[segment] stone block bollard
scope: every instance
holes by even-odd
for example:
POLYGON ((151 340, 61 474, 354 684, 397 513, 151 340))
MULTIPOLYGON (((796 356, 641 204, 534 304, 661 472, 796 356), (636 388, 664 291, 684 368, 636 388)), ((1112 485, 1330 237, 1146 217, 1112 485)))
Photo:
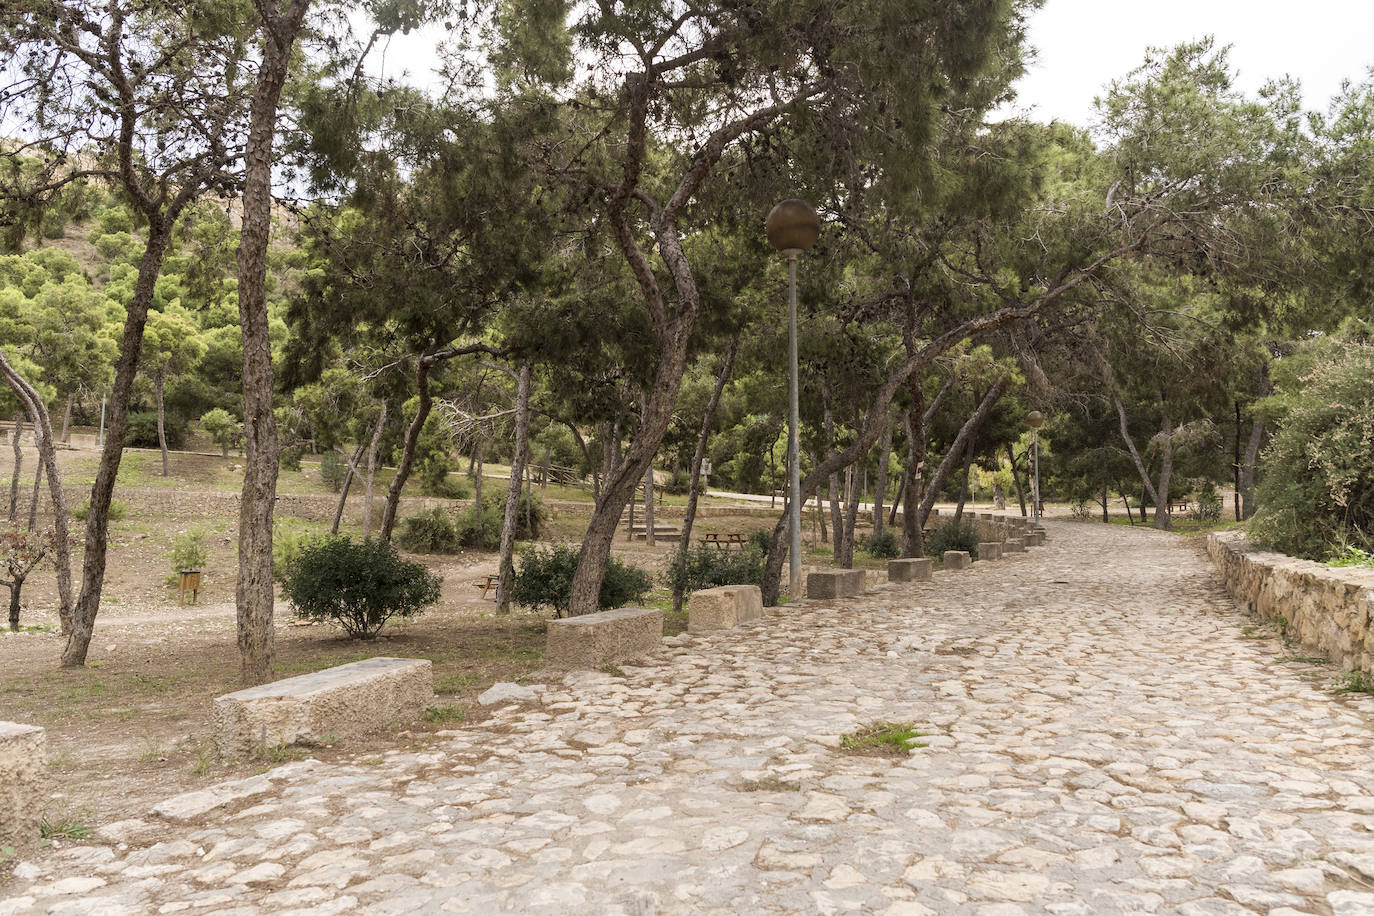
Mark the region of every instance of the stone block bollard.
POLYGON ((607 663, 616 663, 639 657, 654 651, 661 644, 664 612, 654 609, 620 608, 581 616, 549 621, 546 648, 546 662, 552 668, 594 668, 607 663))
POLYGON ((1003 553, 1016 553, 1025 551, 1025 543, 1023 538, 1009 538, 1003 543, 1002 547, 1003 553))
POLYGON ((809 573, 806 580, 806 597, 823 599, 851 597, 863 593, 865 585, 865 571, 861 569, 832 569, 809 573))
POLYGON ((40 838, 41 813, 45 797, 47 766, 45 755, 45 731, 41 727, 9 722, 0 722, 0 794, 0 845, 11 845, 17 850, 26 850, 37 845, 40 838))
POLYGON ((763 615, 761 592, 757 586, 724 586, 692 592, 688 602, 688 632, 729 629, 744 623, 760 619, 763 615))
POLYGON ((943 568, 956 570, 968 568, 972 561, 969 551, 956 551, 950 550, 943 553, 943 568))
POLYGON ((1002 555, 1001 544, 994 542, 980 542, 978 545, 978 555, 979 561, 987 561, 1000 560, 1002 555))
POLYGON ((932 576, 932 560, 928 558, 903 558, 888 561, 888 576, 890 582, 905 582, 929 580, 932 576))

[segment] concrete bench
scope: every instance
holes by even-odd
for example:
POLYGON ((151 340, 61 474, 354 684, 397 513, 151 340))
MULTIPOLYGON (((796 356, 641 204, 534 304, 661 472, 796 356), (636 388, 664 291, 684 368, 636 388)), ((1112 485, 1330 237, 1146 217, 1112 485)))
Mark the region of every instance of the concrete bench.
POLYGON ((903 558, 888 561, 888 577, 890 582, 904 582, 929 580, 932 576, 932 560, 928 558, 903 558))
POLYGON ((1002 547, 1003 553, 1016 553, 1025 552, 1025 540, 1022 538, 1009 538, 1003 543, 1002 547))
POLYGON ((840 598, 857 596, 863 593, 865 586, 865 571, 861 569, 833 569, 809 573, 806 579, 806 596, 810 598, 840 598))
POLYGON ((972 562, 970 553, 967 551, 957 551, 952 550, 944 552, 943 556, 942 563, 944 569, 964 569, 969 567, 972 562))
POLYGON ((688 601, 688 632, 696 632, 734 628, 740 624, 762 619, 763 611, 760 587, 754 586, 722 586, 693 592, 688 601))
POLYGON ((978 545, 978 557, 980 561, 987 561, 1000 560, 1002 557, 1002 547, 1000 543, 996 542, 980 542, 978 545))
POLYGON ((40 838, 41 813, 46 796, 47 762, 45 758, 45 731, 41 727, 0 721, 0 804, 0 846, 11 845, 17 850, 25 850, 36 845, 40 838))
POLYGON ((293 744, 326 744, 342 737, 368 733, 420 717, 434 699, 432 664, 429 660, 376 657, 223 695, 213 700, 213 716, 220 755, 232 759, 251 755, 264 748, 293 744))
POLYGON ((663 612, 655 609, 622 608, 549 621, 546 648, 546 663, 552 667, 567 668, 593 668, 642 656, 656 649, 661 643, 663 627, 663 612))

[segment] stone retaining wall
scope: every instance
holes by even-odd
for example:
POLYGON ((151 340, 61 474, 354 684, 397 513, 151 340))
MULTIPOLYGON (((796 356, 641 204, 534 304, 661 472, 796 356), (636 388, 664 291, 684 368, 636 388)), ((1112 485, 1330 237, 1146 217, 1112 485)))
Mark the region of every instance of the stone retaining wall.
POLYGON ((1374 673, 1374 570, 1335 568, 1281 554, 1254 550, 1241 532, 1215 532, 1208 536, 1207 548, 1230 593, 1244 602, 1265 621, 1277 621, 1282 618, 1286 632, 1309 648, 1323 653, 1344 669, 1374 673))

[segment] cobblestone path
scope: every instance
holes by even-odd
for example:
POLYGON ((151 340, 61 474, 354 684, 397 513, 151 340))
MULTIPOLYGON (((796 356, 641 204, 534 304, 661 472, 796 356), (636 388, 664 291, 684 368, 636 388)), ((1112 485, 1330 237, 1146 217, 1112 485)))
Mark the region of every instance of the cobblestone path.
POLYGON ((0 913, 753 913, 1185 913, 1374 913, 1374 704, 1328 694, 1329 670, 1319 679, 1280 659, 1275 641, 1245 639, 1241 617, 1191 545, 1155 532, 1060 522, 1046 547, 916 585, 882 586, 861 599, 795 607, 784 617, 720 635, 681 638, 623 678, 586 673, 548 684, 539 703, 508 707, 484 724, 448 734, 436 750, 330 766, 304 761, 223 789, 232 802, 199 816, 207 796, 180 801, 192 823, 121 822, 104 833, 124 841, 52 852, 24 870, 0 913), (875 720, 916 721, 928 744, 901 761, 842 753, 839 736, 875 720))

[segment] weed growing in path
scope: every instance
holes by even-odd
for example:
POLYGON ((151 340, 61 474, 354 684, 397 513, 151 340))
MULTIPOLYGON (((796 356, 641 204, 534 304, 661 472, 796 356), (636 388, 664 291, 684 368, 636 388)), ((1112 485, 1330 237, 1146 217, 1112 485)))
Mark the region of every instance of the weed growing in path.
POLYGON ((431 706, 425 713, 425 720, 434 724, 460 723, 464 721, 466 713, 463 707, 453 705, 431 706))
POLYGON ((926 744, 915 740, 924 734, 916 730, 914 723, 898 723, 876 722, 861 728, 855 732, 841 737, 841 747, 851 754, 867 756, 905 756, 914 748, 927 746, 926 744))
POLYGON ((1332 689, 1333 694, 1343 694, 1358 693, 1374 695, 1374 677, 1361 671, 1353 671, 1345 674, 1338 679, 1332 689))
POLYGON ((748 780, 741 783, 738 787, 740 791, 749 792, 793 792, 800 791, 800 784, 786 781, 776 776, 769 775, 757 780, 748 780))

